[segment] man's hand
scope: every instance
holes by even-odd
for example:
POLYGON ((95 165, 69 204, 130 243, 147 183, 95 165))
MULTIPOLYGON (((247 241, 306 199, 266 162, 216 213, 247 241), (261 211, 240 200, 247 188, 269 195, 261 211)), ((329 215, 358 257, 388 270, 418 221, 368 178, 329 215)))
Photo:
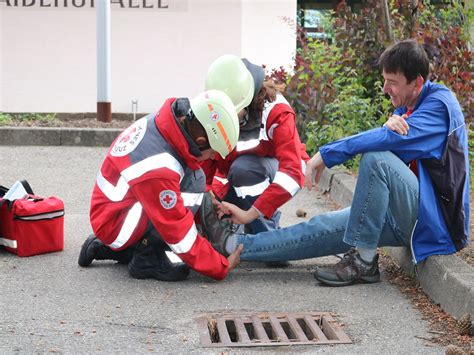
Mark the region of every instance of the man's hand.
POLYGON ((208 191, 208 192, 211 198, 211 200, 214 206, 216 206, 220 205, 220 202, 216 197, 213 191, 211 190, 208 191))
POLYGON ((229 215, 230 220, 234 223, 239 224, 247 224, 258 218, 259 214, 257 210, 252 207, 246 211, 241 209, 237 206, 231 203, 227 202, 223 202, 217 207, 218 217, 221 218, 225 215, 229 215))
POLYGON ((239 244, 235 251, 230 255, 229 256, 227 259, 229 263, 229 271, 230 271, 236 267, 240 261, 240 255, 243 250, 243 244, 239 244))
POLYGON ((407 122, 406 121, 407 116, 405 114, 401 116, 396 115, 392 115, 387 121, 384 125, 385 126, 392 131, 393 131, 401 135, 406 135, 408 134, 409 126, 407 122))
POLYGON ((305 178, 305 184, 308 190, 311 190, 313 186, 313 182, 318 183, 321 177, 322 172, 324 171, 325 165, 320 153, 318 152, 308 161, 306 165, 305 178))

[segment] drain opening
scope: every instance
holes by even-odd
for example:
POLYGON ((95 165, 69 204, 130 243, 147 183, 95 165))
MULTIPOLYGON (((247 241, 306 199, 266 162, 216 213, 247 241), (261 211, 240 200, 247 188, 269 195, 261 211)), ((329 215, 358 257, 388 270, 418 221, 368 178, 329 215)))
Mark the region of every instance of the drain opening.
POLYGON ((287 337, 290 341, 295 340, 297 340, 297 338, 294 334, 288 322, 280 322, 281 325, 287 337))
POLYGON ((269 339, 269 340, 276 341, 277 339, 277 337, 272 328, 270 323, 268 322, 262 322, 262 325, 264 330, 266 334, 269 339))
POLYGON ((342 330, 340 326, 330 313, 289 313, 285 314, 279 313, 224 315, 210 315, 198 318, 198 326, 202 345, 208 347, 230 347, 287 345, 298 344, 302 345, 309 344, 324 344, 351 343, 350 339, 342 330))
POLYGON ((232 320, 226 320, 225 322, 226 326, 231 342, 237 342, 238 340, 235 324, 232 320))
POLYGON ((308 340, 312 340, 316 338, 315 337, 313 333, 311 331, 309 327, 304 320, 305 319, 299 318, 298 317, 297 322, 298 324, 308 340))
POLYGON ((251 341, 259 340, 259 339, 256 334, 255 330, 252 323, 245 323, 244 325, 247 333, 251 341))

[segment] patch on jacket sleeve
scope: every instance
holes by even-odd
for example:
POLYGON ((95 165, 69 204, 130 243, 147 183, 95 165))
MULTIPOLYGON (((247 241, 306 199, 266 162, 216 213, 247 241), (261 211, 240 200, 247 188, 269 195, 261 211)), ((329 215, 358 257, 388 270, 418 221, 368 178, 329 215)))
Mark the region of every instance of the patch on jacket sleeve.
POLYGON ((120 157, 128 154, 134 150, 139 144, 145 135, 147 124, 147 119, 144 117, 133 124, 122 132, 116 141, 110 152, 112 156, 120 157))
POLYGON ((177 197, 175 192, 171 190, 164 190, 160 192, 160 202, 164 209, 170 209, 174 207, 175 206, 177 201, 177 197))

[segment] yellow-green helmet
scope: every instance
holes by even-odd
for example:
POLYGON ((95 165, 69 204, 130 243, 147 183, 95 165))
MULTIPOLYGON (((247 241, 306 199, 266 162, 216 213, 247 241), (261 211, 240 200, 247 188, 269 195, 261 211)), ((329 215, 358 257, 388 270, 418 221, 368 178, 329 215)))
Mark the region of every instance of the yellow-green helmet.
POLYGON ((253 98, 255 87, 254 80, 250 72, 240 58, 234 55, 227 54, 219 57, 211 64, 208 70, 205 83, 205 89, 210 90, 214 89, 223 91, 228 95, 234 104, 237 112, 239 112, 250 104, 253 98))
POLYGON ((218 90, 209 90, 202 93, 190 100, 190 105, 194 114, 205 130, 207 134, 210 147, 217 152, 224 158, 233 150, 237 142, 239 135, 239 123, 237 113, 233 103, 229 97, 223 92, 218 90))

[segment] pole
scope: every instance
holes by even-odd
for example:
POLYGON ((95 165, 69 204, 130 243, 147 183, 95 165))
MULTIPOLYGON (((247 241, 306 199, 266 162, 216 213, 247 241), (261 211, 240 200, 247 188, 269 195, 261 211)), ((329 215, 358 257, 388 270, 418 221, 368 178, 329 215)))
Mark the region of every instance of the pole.
POLYGON ((110 0, 97 0, 97 8, 96 12, 97 18, 97 120, 105 122, 111 122, 112 117, 111 112, 111 74, 110 59, 111 55, 110 44, 110 0))
POLYGON ((393 36, 392 31, 390 18, 390 14, 387 0, 383 0, 382 6, 383 16, 383 20, 387 38, 387 39, 391 44, 393 41, 393 36))

